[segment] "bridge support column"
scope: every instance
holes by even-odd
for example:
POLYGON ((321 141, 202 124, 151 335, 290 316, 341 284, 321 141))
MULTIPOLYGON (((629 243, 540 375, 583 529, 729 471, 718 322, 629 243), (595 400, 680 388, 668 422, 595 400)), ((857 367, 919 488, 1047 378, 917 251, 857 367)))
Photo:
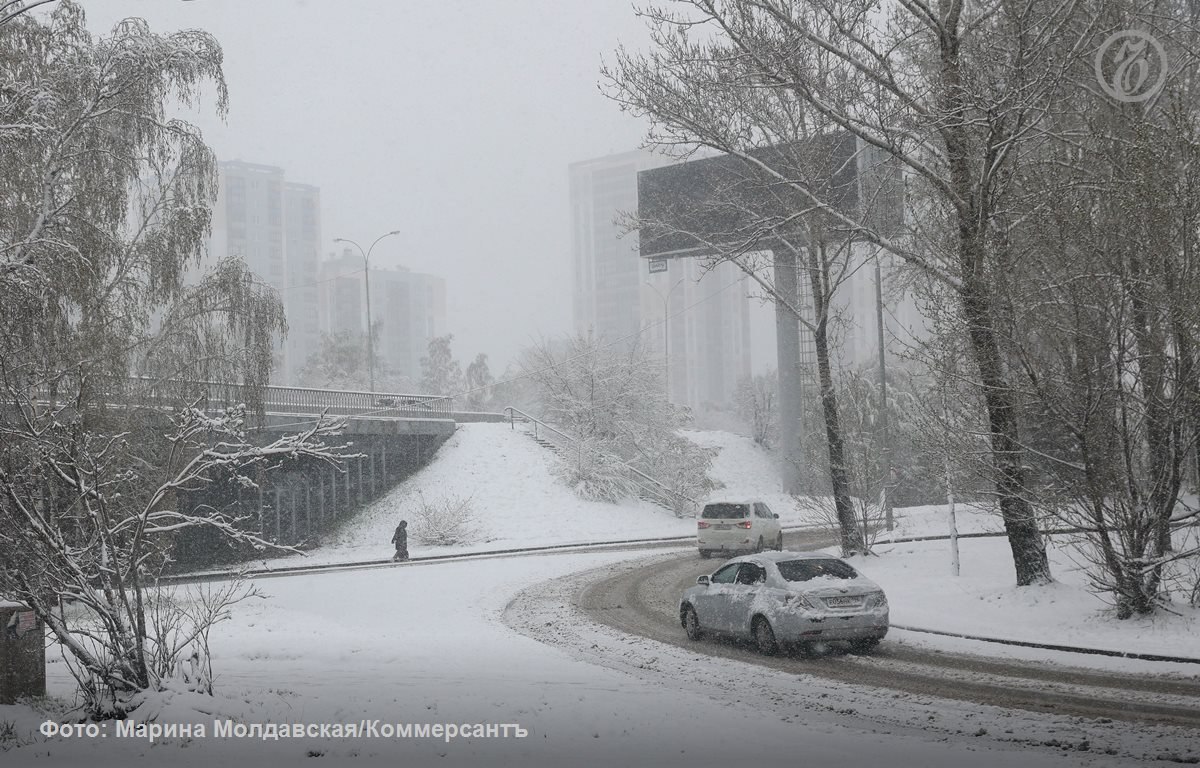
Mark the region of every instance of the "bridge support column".
POLYGON ((358 476, 357 481, 357 494, 359 506, 365 503, 364 492, 364 460, 361 456, 357 461, 358 476))
MULTIPOLYGON (((803 485, 803 398, 800 345, 800 319, 781 302, 775 302, 775 309, 777 338, 778 382, 780 407, 779 426, 782 483, 784 492, 791 494, 801 493, 803 485)), ((789 249, 780 248, 773 251, 775 263, 774 276, 776 289, 784 299, 799 311, 805 311, 798 305, 802 294, 799 288, 796 254, 789 249)))
POLYGON ((320 523, 323 529, 326 522, 326 516, 325 512, 326 508, 325 491, 325 470, 323 467, 318 473, 318 515, 320 523))
POLYGON ((377 446, 373 445, 369 455, 370 494, 370 498, 375 499, 378 493, 376 473, 376 451, 377 446))
POLYGON ((293 544, 297 542, 298 538, 297 531, 297 514, 298 502, 297 504, 298 488, 294 480, 289 491, 290 507, 290 519, 289 544, 293 544))

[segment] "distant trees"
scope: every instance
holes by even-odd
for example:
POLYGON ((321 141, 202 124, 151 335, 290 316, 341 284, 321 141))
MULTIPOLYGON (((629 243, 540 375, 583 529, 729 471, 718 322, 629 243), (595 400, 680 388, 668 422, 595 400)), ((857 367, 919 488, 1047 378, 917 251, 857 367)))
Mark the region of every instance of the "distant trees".
MULTIPOLYGON (((343 331, 331 334, 322 332, 318 349, 312 352, 297 376, 300 386, 329 389, 365 391, 369 386, 369 370, 365 337, 343 331)), ((374 366, 377 390, 388 392, 408 392, 414 388, 413 382, 398 372, 376 353, 374 366)), ((377 325, 374 350, 380 349, 377 325)))
POLYGON ((737 415, 750 427, 751 436, 755 443, 765 448, 774 447, 778 428, 777 374, 774 370, 769 373, 743 377, 738 383, 734 398, 737 415))
POLYGON ((465 377, 466 397, 468 410, 477 411, 484 411, 492 400, 495 381, 489 369, 487 355, 480 352, 467 368, 465 377))
POLYGON ((465 389, 465 379, 458 361, 454 358, 451 348, 453 333, 441 336, 433 337, 429 342, 427 355, 420 360, 422 375, 420 386, 422 393, 448 396, 459 395, 465 389))

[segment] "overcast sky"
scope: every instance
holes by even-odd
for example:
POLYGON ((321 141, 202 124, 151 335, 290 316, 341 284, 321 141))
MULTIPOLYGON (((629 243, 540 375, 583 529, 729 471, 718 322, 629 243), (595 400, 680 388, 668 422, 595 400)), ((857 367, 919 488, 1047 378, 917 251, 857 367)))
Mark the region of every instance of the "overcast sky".
POLYGON ((321 187, 324 255, 334 250, 333 237, 347 237, 364 244, 395 228, 404 233, 379 244, 371 260, 383 266, 397 264, 443 276, 447 280, 449 330, 455 334, 454 352, 465 363, 480 351, 489 353, 496 374, 518 349, 536 338, 571 331, 570 249, 567 164, 637 147, 644 127, 601 95, 597 86, 601 57, 609 57, 619 42, 640 48, 647 35, 629 0, 422 0, 81 0, 94 31, 105 32, 122 17, 142 16, 157 33, 199 27, 216 35, 224 50, 231 111, 223 124, 210 109, 194 117, 220 158, 282 166, 289 180, 321 187))

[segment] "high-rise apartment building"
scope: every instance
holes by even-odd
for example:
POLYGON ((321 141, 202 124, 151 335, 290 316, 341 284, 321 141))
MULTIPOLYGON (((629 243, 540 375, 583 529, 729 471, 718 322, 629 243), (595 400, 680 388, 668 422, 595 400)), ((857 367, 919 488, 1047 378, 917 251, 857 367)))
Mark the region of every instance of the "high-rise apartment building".
MULTIPOLYGON (((420 359, 427 354, 429 340, 446 332, 446 287, 442 278, 401 268, 383 269, 372 268, 370 272, 371 322, 376 328, 376 356, 380 362, 415 385, 421 376, 420 359)), ((330 334, 344 333, 364 340, 367 323, 363 258, 356 249, 347 248, 339 255, 333 255, 321 264, 319 301, 322 330, 330 334)))
POLYGON ((361 335, 364 327, 363 258, 352 248, 345 248, 341 254, 332 254, 319 265, 319 285, 318 296, 320 330, 333 335, 361 335))
POLYGON ((289 327, 287 339, 278 343, 275 380, 290 383, 320 340, 317 312, 317 263, 321 240, 319 191, 316 187, 286 182, 283 169, 277 167, 238 161, 219 162, 219 193, 214 207, 209 248, 210 258, 215 260, 230 256, 240 256, 258 277, 277 291, 284 305, 289 327))
POLYGON ((286 183, 283 188, 284 220, 284 271, 285 283, 282 295, 289 325, 285 357, 288 364, 288 380, 295 384, 295 377, 306 363, 308 356, 319 348, 320 338, 318 303, 318 266, 321 249, 321 235, 320 196, 318 187, 297 183, 286 183))
POLYGON ((433 337, 445 334, 446 288, 442 278, 401 268, 371 270, 370 280, 373 320, 378 328, 379 354, 386 364, 415 383, 419 381, 421 374, 420 359, 427 355, 429 342, 433 337))
POLYGON ((624 217, 638 212, 638 172, 665 164, 667 159, 642 150, 572 164, 569 168, 574 270, 573 287, 576 332, 615 341, 639 336, 650 348, 667 357, 668 389, 672 401, 696 407, 727 404, 732 400, 738 379, 751 372, 748 283, 734 265, 724 264, 706 273, 698 262, 688 259, 671 260, 655 266, 663 271, 650 272, 652 265, 639 257, 637 232, 625 233, 624 217))

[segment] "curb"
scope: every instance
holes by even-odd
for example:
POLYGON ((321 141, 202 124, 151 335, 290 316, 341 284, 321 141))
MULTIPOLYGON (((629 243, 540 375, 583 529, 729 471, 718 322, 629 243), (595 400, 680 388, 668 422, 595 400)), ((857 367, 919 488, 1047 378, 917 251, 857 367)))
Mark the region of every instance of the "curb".
POLYGON ((1200 665, 1200 658, 1194 658, 1145 653, 1128 652, 1025 641, 993 638, 954 632, 914 627, 892 623, 889 628, 898 630, 1015 646, 1064 652, 1151 661, 1200 665))

